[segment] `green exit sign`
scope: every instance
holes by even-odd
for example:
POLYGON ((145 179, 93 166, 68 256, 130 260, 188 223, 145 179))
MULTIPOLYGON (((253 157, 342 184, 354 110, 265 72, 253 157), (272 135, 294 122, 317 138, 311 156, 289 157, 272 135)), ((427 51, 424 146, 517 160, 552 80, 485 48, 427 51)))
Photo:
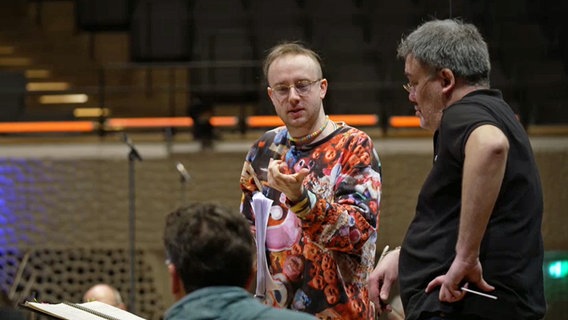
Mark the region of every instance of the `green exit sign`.
POLYGON ((548 262, 548 269, 547 267, 549 277, 557 279, 564 278, 568 275, 568 260, 554 260, 548 262))

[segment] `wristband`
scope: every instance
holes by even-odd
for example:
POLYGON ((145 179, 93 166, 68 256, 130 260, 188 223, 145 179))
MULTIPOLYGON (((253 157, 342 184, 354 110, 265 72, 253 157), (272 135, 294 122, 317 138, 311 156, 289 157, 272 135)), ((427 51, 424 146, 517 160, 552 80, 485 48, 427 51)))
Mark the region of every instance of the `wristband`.
POLYGON ((309 199, 305 196, 303 199, 293 204, 292 203, 288 201, 289 209, 293 212, 301 219, 305 219, 310 210, 309 203, 309 199))
POLYGON ((308 205, 308 199, 307 197, 303 197, 301 200, 294 203, 290 202, 289 203, 290 210, 294 211, 295 212, 299 211, 308 205))

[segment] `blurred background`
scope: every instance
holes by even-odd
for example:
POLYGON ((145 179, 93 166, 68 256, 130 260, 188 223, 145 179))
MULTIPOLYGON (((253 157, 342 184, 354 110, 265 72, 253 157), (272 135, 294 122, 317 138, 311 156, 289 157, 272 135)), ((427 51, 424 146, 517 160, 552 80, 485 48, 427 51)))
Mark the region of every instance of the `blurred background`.
POLYGON ((44 301, 79 301, 85 289, 98 281, 116 285, 135 312, 148 319, 159 319, 172 302, 166 277, 161 237, 164 216, 178 205, 192 201, 215 200, 237 209, 240 201, 239 176, 248 146, 263 131, 279 124, 268 98, 261 68, 264 55, 270 47, 282 40, 301 40, 321 54, 330 89, 324 102, 326 113, 369 132, 383 163, 384 185, 378 247, 399 245, 412 216, 418 191, 431 164, 431 135, 419 129, 404 89, 403 62, 396 58, 396 48, 401 37, 431 18, 458 17, 477 25, 488 43, 492 60, 491 85, 501 90, 530 135, 541 172, 545 196, 545 219, 543 229, 547 254, 543 270, 550 312, 545 319, 563 319, 568 309, 568 234, 566 212, 568 201, 568 59, 568 2, 545 0, 397 0, 13 0, 0 2, 0 288, 12 306, 31 296, 44 301), (204 118, 214 132, 196 132, 198 120, 204 118), (177 164, 184 163, 191 178, 180 174, 177 164), (133 146, 144 161, 131 158, 133 146))

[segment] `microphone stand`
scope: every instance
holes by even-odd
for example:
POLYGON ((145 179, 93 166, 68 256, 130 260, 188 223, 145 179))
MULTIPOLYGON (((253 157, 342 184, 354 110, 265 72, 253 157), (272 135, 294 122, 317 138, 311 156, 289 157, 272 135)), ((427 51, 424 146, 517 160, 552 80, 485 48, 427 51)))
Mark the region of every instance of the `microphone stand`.
POLYGON ((129 138, 124 132, 123 137, 123 141, 129 148, 128 158, 129 162, 129 235, 129 243, 130 265, 130 287, 128 307, 129 311, 133 313, 135 312, 135 262, 136 258, 135 245, 135 169, 135 160, 142 161, 142 158, 129 138))
POLYGON ((186 203, 186 190, 187 184, 191 178, 189 174, 182 163, 177 161, 176 165, 176 169, 180 175, 180 206, 184 206, 186 203))

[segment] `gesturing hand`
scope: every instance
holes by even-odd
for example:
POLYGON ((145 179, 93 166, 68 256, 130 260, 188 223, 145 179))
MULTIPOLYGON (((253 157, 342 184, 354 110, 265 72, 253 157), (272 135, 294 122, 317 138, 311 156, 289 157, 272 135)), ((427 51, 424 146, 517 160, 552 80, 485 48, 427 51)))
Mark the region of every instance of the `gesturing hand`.
POLYGON ((268 166, 267 179, 268 186, 284 193, 291 202, 296 202, 302 198, 302 184, 305 177, 309 174, 309 169, 303 168, 296 173, 291 173, 289 168, 285 161, 271 159, 268 166))

